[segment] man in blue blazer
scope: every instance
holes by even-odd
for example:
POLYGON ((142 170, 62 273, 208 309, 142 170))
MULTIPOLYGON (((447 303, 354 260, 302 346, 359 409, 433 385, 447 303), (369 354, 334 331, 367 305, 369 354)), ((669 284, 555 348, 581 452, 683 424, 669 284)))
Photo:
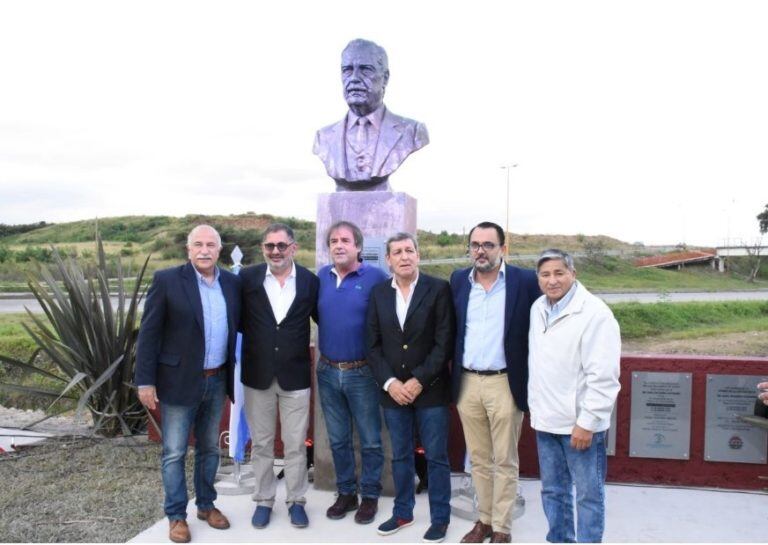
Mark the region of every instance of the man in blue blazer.
POLYGON ((222 245, 220 235, 209 225, 199 225, 189 233, 187 243, 189 262, 185 265, 156 272, 147 295, 137 345, 135 376, 140 401, 151 410, 160 402, 163 447, 162 474, 165 496, 164 509, 170 523, 169 537, 173 542, 185 543, 191 539, 186 519, 187 496, 185 473, 185 460, 190 431, 194 431, 196 440, 194 477, 197 517, 217 529, 229 528, 229 520, 213 505, 217 496, 214 485, 219 453, 219 425, 226 396, 233 400, 233 374, 235 362, 235 345, 240 316, 240 279, 235 275, 216 266, 222 245))
POLYGON ((478 500, 479 519, 471 531, 464 536, 461 542, 480 543, 490 536, 492 542, 510 542, 512 513, 516 496, 519 464, 517 445, 522 425, 523 412, 527 411, 528 341, 530 307, 540 294, 535 272, 504 264, 502 257, 506 251, 504 230, 495 223, 483 222, 471 229, 469 248, 474 267, 453 272, 450 280, 456 314, 457 331, 452 374, 452 398, 457 404, 472 468, 472 477, 478 500))

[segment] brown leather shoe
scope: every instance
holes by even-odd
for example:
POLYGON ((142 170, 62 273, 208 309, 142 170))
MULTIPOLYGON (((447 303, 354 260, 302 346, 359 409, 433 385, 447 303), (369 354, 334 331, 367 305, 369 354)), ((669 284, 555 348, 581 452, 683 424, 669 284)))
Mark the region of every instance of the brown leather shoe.
POLYGON ((373 521, 377 512, 378 502, 378 498, 363 498, 354 518, 356 523, 361 524, 369 524, 373 521))
POLYGON ((347 512, 353 511, 358 508, 358 498, 356 494, 339 494, 336 499, 335 503, 327 509, 326 516, 331 519, 336 520, 344 518, 347 512))
POLYGON ((230 528, 230 524, 227 518, 222 512, 215 507, 209 510, 197 510, 197 519, 204 520, 212 527, 221 530, 230 528))
POLYGON ((493 531, 491 538, 491 543, 511 543, 511 534, 503 533, 493 531))
POLYGON ((191 536, 186 520, 170 520, 169 538, 172 542, 179 543, 187 543, 191 541, 191 536))
POLYGON ((491 537, 493 533, 490 525, 485 524, 478 520, 470 532, 465 535, 461 540, 462 543, 483 543, 487 537, 491 537))

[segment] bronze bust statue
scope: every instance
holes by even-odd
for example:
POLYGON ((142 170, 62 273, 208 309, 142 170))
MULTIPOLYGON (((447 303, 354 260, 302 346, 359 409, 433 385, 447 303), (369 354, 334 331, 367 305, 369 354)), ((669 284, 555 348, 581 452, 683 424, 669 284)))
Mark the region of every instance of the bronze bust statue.
POLYGON ((396 115, 388 110, 382 101, 389 76, 388 62, 385 50, 374 42, 358 39, 350 42, 342 52, 341 72, 344 96, 349 108, 347 115, 340 121, 316 131, 313 151, 323 162, 327 172, 336 182, 338 191, 367 190, 389 190, 388 178, 410 154, 428 144, 429 140, 425 124, 396 115))

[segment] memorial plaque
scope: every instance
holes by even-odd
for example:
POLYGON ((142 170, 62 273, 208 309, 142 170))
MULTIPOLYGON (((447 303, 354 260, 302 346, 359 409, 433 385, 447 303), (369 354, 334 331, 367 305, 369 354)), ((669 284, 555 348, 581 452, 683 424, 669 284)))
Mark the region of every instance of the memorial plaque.
POLYGON ((690 459, 690 453, 692 377, 690 373, 646 372, 633 372, 632 378, 629 456, 634 457, 674 459, 690 459))
POLYGON ((376 266, 380 268, 389 275, 390 271, 386 261, 386 237, 366 236, 364 239, 363 249, 361 254, 364 261, 370 265, 376 266))
POLYGON ((616 451, 616 437, 617 433, 616 429, 617 423, 617 407, 618 403, 614 403, 614 405, 611 416, 611 420, 610 427, 606 433, 606 454, 609 456, 614 456, 616 451))
POLYGON ((753 415, 757 383, 765 380, 765 376, 708 374, 706 390, 705 437, 704 458, 708 461, 732 462, 765 464, 768 460, 768 430, 758 428, 743 421, 738 417, 753 415))

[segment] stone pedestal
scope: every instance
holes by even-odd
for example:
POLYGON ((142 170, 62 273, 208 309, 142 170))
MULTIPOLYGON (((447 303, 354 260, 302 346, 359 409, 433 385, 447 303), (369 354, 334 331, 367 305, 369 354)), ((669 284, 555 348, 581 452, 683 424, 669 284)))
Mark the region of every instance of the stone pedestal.
POLYGON ((349 221, 355 224, 362 230, 364 237, 363 257, 370 264, 376 264, 388 272, 384 258, 384 245, 387 239, 394 234, 401 231, 409 232, 415 235, 417 227, 417 200, 404 192, 372 191, 321 193, 318 198, 316 233, 316 265, 318 269, 330 262, 326 240, 327 229, 334 223, 341 220, 349 221))
MULTIPOLYGON (((330 262, 326 240, 327 229, 335 222, 345 220, 354 223, 362 230, 364 237, 363 255, 366 262, 377 265, 388 272, 384 257, 386 239, 400 231, 416 234, 416 200, 404 192, 358 191, 320 194, 318 199, 316 231, 316 264, 317 270, 330 262)), ((335 472, 323 414, 318 394, 314 402, 314 487, 323 490, 335 490, 335 472)), ((391 496, 395 494, 391 471, 391 445, 382 414, 382 440, 385 458, 382 477, 382 494, 391 496)), ((358 479, 360 474, 359 440, 355 429, 355 454, 358 479)))

